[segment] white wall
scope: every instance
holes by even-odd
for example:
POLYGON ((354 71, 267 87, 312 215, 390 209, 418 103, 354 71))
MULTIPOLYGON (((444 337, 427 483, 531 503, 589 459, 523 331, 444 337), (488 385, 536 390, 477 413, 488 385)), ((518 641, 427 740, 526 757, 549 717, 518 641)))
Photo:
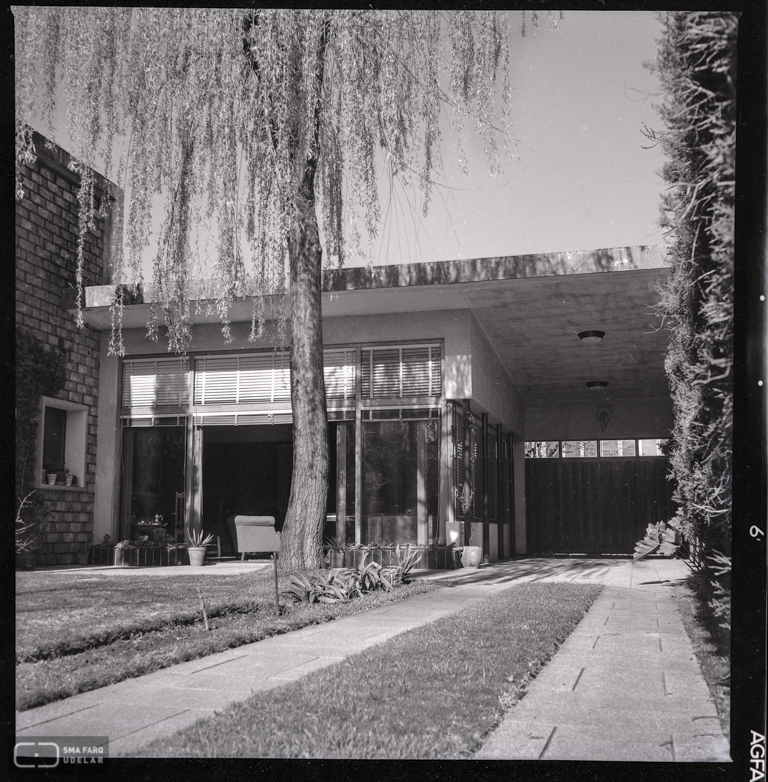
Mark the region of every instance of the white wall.
POLYGON ((119 364, 117 357, 108 355, 109 332, 102 332, 101 337, 98 412, 93 537, 94 546, 100 544, 106 534, 110 535, 113 543, 118 542, 116 538, 119 520, 119 489, 120 445, 117 396, 118 392, 119 364))
POLYGON ((525 440, 591 439, 652 438, 666 438, 670 436, 673 423, 672 402, 670 397, 654 398, 612 398, 601 392, 596 392, 594 402, 562 403, 553 403, 547 406, 527 407, 525 411, 525 440), (596 415, 597 408, 606 404, 614 409, 606 431, 602 431, 596 415))
POLYGON ((470 313, 471 347, 471 365, 472 383, 471 387, 472 409, 477 412, 486 412, 497 422, 501 423, 506 429, 522 433, 524 424, 524 407, 519 395, 475 318, 470 313))

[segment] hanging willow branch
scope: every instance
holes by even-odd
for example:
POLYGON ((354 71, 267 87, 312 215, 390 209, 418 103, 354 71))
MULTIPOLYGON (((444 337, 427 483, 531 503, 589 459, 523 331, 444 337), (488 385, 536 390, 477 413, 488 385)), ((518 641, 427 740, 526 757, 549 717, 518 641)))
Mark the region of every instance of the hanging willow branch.
MULTIPOLYGON (((33 154, 23 124, 36 118, 54 132, 58 98, 66 102, 67 129, 83 173, 104 165, 104 175, 125 189, 124 255, 116 264, 115 282, 143 286, 142 259, 151 242, 157 242, 151 285, 165 322, 170 350, 184 351, 189 339, 189 299, 200 298, 200 281, 207 277, 215 280, 213 295, 226 340, 230 338, 229 310, 236 296, 254 297, 251 340, 259 334, 265 314, 263 297, 284 295, 288 285, 286 247, 298 211, 296 201, 306 160, 314 159, 325 264, 341 264, 350 252, 362 251, 356 236, 375 236, 380 223, 379 182, 381 170, 406 179, 414 172, 426 213, 434 174, 441 166, 440 107, 451 109, 456 131, 469 118, 482 137, 492 173, 498 173, 500 158, 512 148, 509 36, 510 14, 495 12, 272 10, 193 8, 59 7, 16 6, 17 152, 21 164, 33 154), (217 248, 212 264, 194 254, 197 241, 210 230, 217 248), (159 237, 151 236, 158 213, 163 216, 159 237)), ((112 351, 122 354, 119 326, 123 299, 116 302, 112 351)), ((149 334, 156 334, 157 322, 149 322, 149 334)))

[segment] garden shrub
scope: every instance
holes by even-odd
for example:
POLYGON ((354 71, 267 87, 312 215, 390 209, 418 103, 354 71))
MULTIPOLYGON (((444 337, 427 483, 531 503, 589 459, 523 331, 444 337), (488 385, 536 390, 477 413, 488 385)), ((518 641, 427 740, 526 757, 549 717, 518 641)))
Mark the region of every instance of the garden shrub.
POLYGON ((712 584, 720 617, 727 626, 730 622, 731 481, 733 396, 733 303, 735 172, 736 51, 737 15, 729 13, 671 12, 661 16, 664 29, 656 62, 650 67, 657 72, 665 95, 660 111, 666 128, 661 133, 649 132, 649 137, 662 145, 668 160, 661 173, 669 186, 661 205, 663 226, 668 229, 668 255, 672 268, 668 281, 661 289, 661 310, 671 334, 665 365, 674 405, 674 427, 669 452, 675 486, 674 499, 680 507, 675 521, 690 545, 694 559, 712 584))

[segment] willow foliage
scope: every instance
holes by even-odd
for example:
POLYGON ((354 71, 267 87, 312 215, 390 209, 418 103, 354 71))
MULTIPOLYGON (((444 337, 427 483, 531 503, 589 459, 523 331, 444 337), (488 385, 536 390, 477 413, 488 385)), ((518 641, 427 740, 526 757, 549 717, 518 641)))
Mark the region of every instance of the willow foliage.
MULTIPOLYGON (((667 129, 659 136, 669 160, 662 172, 670 188, 662 205, 663 221, 670 229, 672 272, 661 297, 671 335, 666 364, 673 397, 675 420, 671 458, 683 532, 699 545, 703 565, 715 549, 729 553, 731 534, 731 477, 733 398, 733 300, 735 179, 736 43, 738 18, 731 13, 673 13, 663 15, 664 33, 655 65, 666 97, 661 111, 667 129)), ((720 602, 716 606, 727 623, 729 614, 727 589, 721 589, 720 602)))
MULTIPOLYGON (((189 338, 189 300, 202 297, 199 282, 208 273, 196 251, 197 226, 211 222, 218 241, 213 271, 215 304, 229 340, 228 312, 235 296, 251 295, 255 304, 251 340, 256 338, 264 320, 264 296, 284 294, 287 283, 287 236, 297 213, 296 199, 307 160, 314 165, 326 264, 341 264, 351 247, 359 250, 364 233, 373 238, 380 223, 379 173, 411 180, 420 187, 426 211, 434 173, 441 163, 440 107, 451 106, 455 131, 470 122, 482 136, 492 171, 511 142, 508 14, 492 12, 274 10, 16 6, 18 158, 30 155, 23 124, 40 115, 53 136, 57 97, 64 96, 73 154, 86 171, 105 160, 107 179, 126 185, 124 253, 114 259, 118 281, 143 284, 142 255, 150 240, 154 215, 159 203, 167 203, 150 284, 163 307, 171 350, 183 350, 189 338)), ((113 338, 113 350, 123 352, 119 336, 113 338)), ((118 319, 122 304, 120 289, 115 303, 118 319)))

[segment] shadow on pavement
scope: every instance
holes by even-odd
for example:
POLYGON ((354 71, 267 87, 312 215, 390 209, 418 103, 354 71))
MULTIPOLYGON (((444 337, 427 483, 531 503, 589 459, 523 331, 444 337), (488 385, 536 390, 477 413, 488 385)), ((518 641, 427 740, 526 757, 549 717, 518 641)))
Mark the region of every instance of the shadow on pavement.
POLYGON ((601 581, 610 570, 631 563, 631 559, 620 558, 614 559, 578 559, 527 558, 496 563, 476 569, 467 569, 443 571, 432 571, 422 574, 416 574, 416 578, 423 578, 444 582, 446 586, 452 584, 479 583, 500 583, 522 581, 562 580, 567 581, 601 581))

